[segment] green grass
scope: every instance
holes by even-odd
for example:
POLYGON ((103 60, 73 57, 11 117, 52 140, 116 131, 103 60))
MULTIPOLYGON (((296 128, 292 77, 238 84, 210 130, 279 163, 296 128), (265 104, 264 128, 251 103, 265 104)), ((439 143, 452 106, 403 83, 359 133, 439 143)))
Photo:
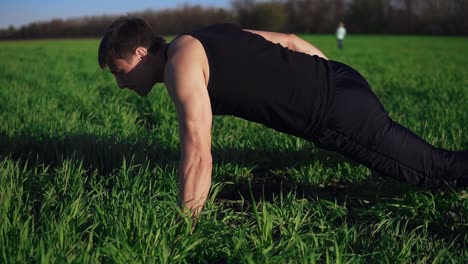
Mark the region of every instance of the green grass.
MULTIPOLYGON (((409 262, 466 263, 468 259, 468 194, 461 189, 421 190, 393 180, 371 175, 368 169, 333 153, 318 150, 312 143, 232 117, 215 117, 213 128, 213 152, 214 160, 212 193, 192 234, 192 221, 178 218, 177 193, 178 136, 174 108, 163 86, 156 87, 146 99, 127 91, 119 90, 110 74, 99 69, 97 63, 97 40, 56 40, 52 41, 0 42, 0 263, 87 263, 91 262, 122 263, 324 263, 394 263, 409 262)), ((345 50, 337 51, 333 36, 303 36, 316 45, 331 59, 345 62, 358 70, 366 77, 392 117, 434 145, 455 150, 468 149, 468 42, 466 38, 396 36, 350 36, 345 43, 345 50)))

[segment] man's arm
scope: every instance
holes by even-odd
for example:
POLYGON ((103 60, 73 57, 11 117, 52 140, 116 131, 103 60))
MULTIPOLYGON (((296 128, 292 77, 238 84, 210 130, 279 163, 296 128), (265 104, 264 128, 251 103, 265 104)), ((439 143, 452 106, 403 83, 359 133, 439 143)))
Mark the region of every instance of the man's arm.
POLYGON ((212 117, 211 106, 201 63, 202 59, 195 46, 200 44, 183 37, 171 45, 169 52, 169 60, 166 66, 165 75, 166 86, 173 101, 177 109, 181 151, 181 160, 179 170, 179 194, 180 204, 184 211, 190 210, 192 215, 195 216, 200 212, 207 198, 211 184, 212 163, 211 148, 211 133, 212 117))
POLYGON ((325 59, 328 59, 320 50, 310 43, 300 38, 293 34, 285 34, 281 33, 264 31, 243 29, 246 31, 256 34, 260 35, 271 42, 280 44, 281 46, 286 47, 291 50, 308 54, 312 56, 316 55, 325 59))

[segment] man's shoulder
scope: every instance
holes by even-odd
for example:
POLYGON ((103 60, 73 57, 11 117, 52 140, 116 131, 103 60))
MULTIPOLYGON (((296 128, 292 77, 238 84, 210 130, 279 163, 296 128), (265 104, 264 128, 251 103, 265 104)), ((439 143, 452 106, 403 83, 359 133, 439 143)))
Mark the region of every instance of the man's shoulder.
POLYGON ((197 39, 192 36, 188 35, 180 35, 172 41, 169 44, 167 52, 169 62, 175 60, 184 60, 190 58, 192 58, 202 52, 202 47, 201 43, 197 39))
POLYGON ((169 45, 167 51, 167 62, 165 72, 166 84, 170 86, 174 85, 174 81, 181 82, 193 82, 200 78, 204 79, 204 66, 206 58, 202 44, 195 38, 189 35, 181 35, 172 41, 169 45))

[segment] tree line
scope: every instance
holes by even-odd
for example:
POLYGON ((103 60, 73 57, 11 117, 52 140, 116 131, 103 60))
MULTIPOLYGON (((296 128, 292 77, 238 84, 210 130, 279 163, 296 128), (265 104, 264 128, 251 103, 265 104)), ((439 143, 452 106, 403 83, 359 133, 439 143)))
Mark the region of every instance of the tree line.
MULTIPOLYGON (((126 15, 134 17, 140 17, 146 20, 159 35, 172 35, 181 33, 210 24, 227 22, 239 24, 244 27, 264 30, 297 33, 333 33, 339 21, 344 21, 349 33, 396 34, 421 34, 468 35, 468 0, 268 0, 232 0, 230 8, 205 7, 197 5, 183 5, 173 9, 155 10, 150 9, 126 15)), ((109 25, 119 15, 102 15, 68 19, 53 19, 49 21, 35 22, 16 28, 12 26, 6 29, 0 30, 0 38, 5 39, 101 37, 109 25)))

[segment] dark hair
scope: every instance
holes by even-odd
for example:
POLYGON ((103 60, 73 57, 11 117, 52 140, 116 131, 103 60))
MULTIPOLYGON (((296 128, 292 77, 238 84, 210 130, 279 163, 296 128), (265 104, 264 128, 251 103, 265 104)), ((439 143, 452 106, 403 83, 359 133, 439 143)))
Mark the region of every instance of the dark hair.
POLYGON ((160 48, 162 44, 166 42, 163 38, 155 34, 149 26, 143 19, 122 17, 113 22, 106 31, 100 43, 98 53, 98 62, 101 68, 107 67, 110 63, 116 59, 126 59, 135 51, 137 47, 145 47, 151 52, 155 52, 160 48))

